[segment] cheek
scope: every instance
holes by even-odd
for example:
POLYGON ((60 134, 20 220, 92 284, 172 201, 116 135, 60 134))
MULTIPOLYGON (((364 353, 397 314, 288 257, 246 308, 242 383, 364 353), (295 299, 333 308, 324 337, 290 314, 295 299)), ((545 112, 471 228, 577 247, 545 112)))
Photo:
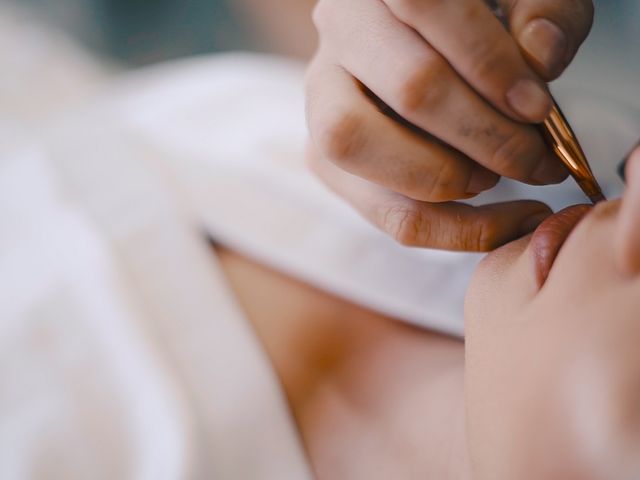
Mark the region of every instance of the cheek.
POLYGON ((465 315, 468 329, 473 328, 473 324, 480 323, 484 326, 495 321, 499 325, 505 321, 509 321, 523 309, 535 296, 539 290, 534 273, 533 264, 528 247, 532 236, 527 236, 503 247, 490 254, 481 262, 474 275, 467 293, 465 304, 465 315))

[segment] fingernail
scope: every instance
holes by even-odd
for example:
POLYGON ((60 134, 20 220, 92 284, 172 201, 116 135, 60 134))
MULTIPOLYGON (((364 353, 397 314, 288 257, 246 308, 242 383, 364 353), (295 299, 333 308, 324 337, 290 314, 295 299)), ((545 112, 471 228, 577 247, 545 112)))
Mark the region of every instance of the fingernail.
POLYGON ((524 235, 528 234, 532 232, 545 220, 553 213, 550 212, 540 212, 542 213, 537 213, 525 219, 522 223, 520 227, 519 234, 524 235))
POLYGON ((531 173, 531 180, 540 185, 558 184, 565 180, 569 173, 561 160, 554 155, 545 154, 542 158, 536 169, 531 173))
POLYGON ((494 187, 498 183, 499 179, 498 175, 482 167, 478 167, 473 170, 466 189, 467 194, 475 195, 490 189, 494 187))
POLYGON ((507 94, 507 100, 510 106, 523 118, 532 122, 540 123, 544 121, 549 114, 552 107, 552 102, 549 93, 535 81, 528 79, 522 79, 515 84, 507 94))
POLYGON ((520 45, 531 58, 550 76, 557 76, 560 72, 564 65, 564 60, 567 54, 568 44, 567 38, 563 31, 554 23, 549 20, 543 18, 539 18, 529 22, 520 34, 519 39, 520 45))

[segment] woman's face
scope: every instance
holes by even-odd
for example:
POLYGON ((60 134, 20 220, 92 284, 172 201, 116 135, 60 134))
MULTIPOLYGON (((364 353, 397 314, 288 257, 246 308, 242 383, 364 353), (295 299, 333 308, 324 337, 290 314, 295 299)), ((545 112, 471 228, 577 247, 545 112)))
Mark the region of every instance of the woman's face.
POLYGON ((538 475, 562 475, 536 478, 636 478, 639 471, 637 449, 640 445, 640 276, 640 154, 639 150, 631 160, 627 171, 629 186, 622 200, 604 203, 592 209, 585 206, 572 207, 546 220, 534 234, 505 246, 488 256, 479 266, 467 296, 467 387, 469 426, 473 455, 486 472, 504 471, 507 478, 535 478, 532 474, 519 470, 518 458, 537 458, 538 475), (603 469, 604 477, 594 476, 603 469))

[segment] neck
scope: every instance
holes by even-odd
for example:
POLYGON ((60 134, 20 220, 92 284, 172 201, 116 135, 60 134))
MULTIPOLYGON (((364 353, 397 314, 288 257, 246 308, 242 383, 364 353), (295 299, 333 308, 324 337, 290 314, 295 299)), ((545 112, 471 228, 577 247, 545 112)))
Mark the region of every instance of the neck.
POLYGON ((344 480, 402 478, 467 478, 468 471, 464 425, 463 378, 463 348, 460 342, 414 328, 325 293, 303 283, 257 264, 232 252, 220 250, 219 256, 230 283, 265 349, 281 382, 312 464, 320 479, 344 480))

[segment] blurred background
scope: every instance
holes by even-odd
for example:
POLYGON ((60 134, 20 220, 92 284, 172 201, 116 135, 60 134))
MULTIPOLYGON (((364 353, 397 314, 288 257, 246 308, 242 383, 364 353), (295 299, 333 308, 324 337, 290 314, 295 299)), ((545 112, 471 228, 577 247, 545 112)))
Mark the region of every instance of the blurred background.
POLYGON ((21 5, 29 6, 41 18, 71 33, 95 51, 130 65, 140 65, 183 56, 228 50, 238 50, 275 51, 296 56, 305 56, 312 50, 313 36, 309 34, 311 23, 307 15, 315 0, 19 0, 21 5))
MULTIPOLYGON (((92 51, 125 67, 138 66, 190 55, 241 49, 274 52, 304 58, 312 52, 315 40, 308 13, 316 0, 13 0, 19 2, 20 7, 28 7, 40 19, 69 33, 92 51)), ((638 102, 637 95, 631 95, 634 86, 640 84, 640 3, 636 0, 595 0, 597 14, 593 32, 578 58, 565 77, 569 82, 582 84, 625 97, 625 101, 638 102)), ((0 6, 5 3, 12 0, 0 0, 0 6)))
MULTIPOLYGON (((303 55, 309 51, 311 40, 307 34, 302 34, 310 24, 304 16, 315 0, 20 0, 20 4, 29 5, 43 18, 72 33, 94 49, 131 64, 143 64, 187 55, 233 49, 267 50, 271 49, 284 50, 291 54, 303 55), (285 37, 289 42, 282 41, 285 37)), ((625 60, 620 49, 635 53, 640 45, 640 3, 636 0, 595 0, 597 12, 596 23, 589 46, 591 50, 604 58, 613 56, 618 60, 625 60)))
POLYGON ((85 104, 105 90, 119 73, 177 58, 233 50, 244 50, 275 53, 300 58, 307 58, 315 47, 315 36, 309 14, 316 0, 0 0, 0 86, 0 153, 11 146, 17 136, 38 136, 52 119, 85 104))

